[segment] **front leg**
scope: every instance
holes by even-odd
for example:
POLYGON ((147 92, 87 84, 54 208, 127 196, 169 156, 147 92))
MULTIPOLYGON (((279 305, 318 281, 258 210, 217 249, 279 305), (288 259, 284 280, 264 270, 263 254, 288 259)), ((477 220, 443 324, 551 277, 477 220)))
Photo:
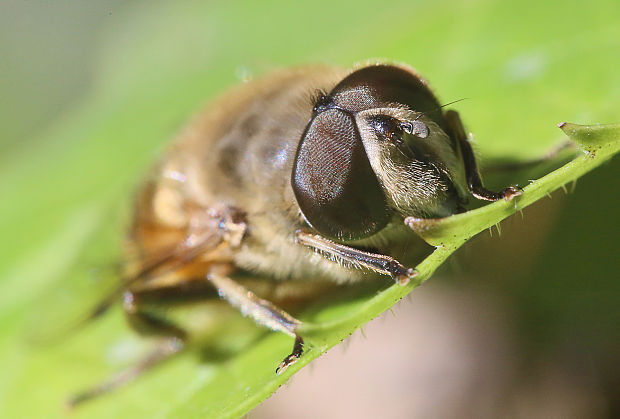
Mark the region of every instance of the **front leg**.
POLYGON ((484 187, 477 168, 476 159, 472 148, 469 142, 459 115, 456 111, 448 110, 445 115, 453 135, 457 140, 461 153, 465 168, 466 179, 468 188, 474 197, 481 200, 496 201, 503 198, 509 201, 513 198, 522 194, 521 188, 510 186, 499 192, 494 192, 489 190, 484 187))
POLYGON ((343 260, 359 268, 366 268, 386 275, 390 275, 395 281, 401 285, 405 285, 418 273, 413 269, 404 267, 400 262, 389 256, 367 252, 351 247, 333 242, 319 235, 301 231, 297 231, 296 238, 299 243, 324 253, 328 256, 343 260))

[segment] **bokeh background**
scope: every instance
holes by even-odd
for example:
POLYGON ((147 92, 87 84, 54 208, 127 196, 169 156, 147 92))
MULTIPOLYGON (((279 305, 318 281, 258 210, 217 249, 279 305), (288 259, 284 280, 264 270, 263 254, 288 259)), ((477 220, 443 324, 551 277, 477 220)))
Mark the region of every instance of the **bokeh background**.
MULTIPOLYGON (((374 57, 408 63, 427 76, 442 102, 469 98, 455 105, 475 136, 482 161, 534 158, 564 139, 557 122, 594 123, 620 122, 620 4, 615 0, 547 2, 523 0, 341 2, 315 1, 304 5, 281 1, 262 2, 5 0, 0 3, 0 343, 0 417, 63 417, 62 400, 68 393, 135 361, 143 346, 127 329, 118 310, 86 331, 48 349, 33 348, 22 341, 25 329, 32 328, 32 318, 55 315, 42 309, 59 282, 72 274, 78 253, 84 248, 99 249, 101 234, 118 235, 121 229, 106 222, 117 207, 127 206, 127 194, 162 147, 197 109, 220 91, 278 68, 314 62, 346 66, 374 57)), ((502 234, 482 234, 458 252, 434 278, 365 329, 306 368, 250 415, 254 418, 327 417, 460 418, 464 417, 601 418, 620 416, 620 297, 619 226, 620 166, 615 159, 582 179, 567 193, 561 191, 501 224, 502 234)), ((211 371, 195 357, 183 356, 116 394, 73 413, 95 417, 160 416, 198 416, 210 412, 199 394, 211 371)))

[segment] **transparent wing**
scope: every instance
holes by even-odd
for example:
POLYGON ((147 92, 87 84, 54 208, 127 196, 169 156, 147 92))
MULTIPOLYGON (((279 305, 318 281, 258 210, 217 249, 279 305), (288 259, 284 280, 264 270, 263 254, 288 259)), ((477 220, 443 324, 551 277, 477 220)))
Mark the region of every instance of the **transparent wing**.
MULTIPOLYGON (((31 311, 25 329, 26 339, 33 343, 41 343, 52 342, 65 336, 105 310, 102 304, 109 296, 110 302, 122 284, 122 243, 126 222, 125 212, 120 210, 107 210, 105 216, 101 217, 95 228, 86 237, 81 248, 70 263, 68 268, 49 281, 46 286, 38 290, 31 306, 31 311)), ((63 249, 58 249, 59 258, 67 256, 62 254, 63 249)))
POLYGON ((36 343, 52 342, 60 339, 103 314, 108 308, 121 300, 123 292, 130 286, 146 285, 152 288, 151 280, 172 271, 180 270, 200 255, 208 255, 215 251, 225 241, 219 219, 214 218, 214 222, 199 230, 192 231, 167 248, 160 249, 149 256, 141 256, 139 266, 125 267, 124 240, 129 218, 125 212, 116 210, 108 212, 109 216, 104 218, 89 236, 69 269, 39 292, 34 302, 26 334, 29 341, 36 343))

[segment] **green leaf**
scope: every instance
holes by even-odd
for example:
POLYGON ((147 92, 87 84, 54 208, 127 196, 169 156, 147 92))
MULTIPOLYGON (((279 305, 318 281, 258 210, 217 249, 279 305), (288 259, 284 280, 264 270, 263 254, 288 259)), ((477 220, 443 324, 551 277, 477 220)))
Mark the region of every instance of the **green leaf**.
MULTIPOLYGON (((595 2, 586 9, 576 2, 543 5, 532 0, 513 5, 509 2, 489 1, 471 5, 456 1, 417 3, 404 1, 377 6, 376 2, 355 2, 355 6, 319 1, 300 9, 284 1, 213 4, 209 2, 165 2, 111 7, 99 45, 91 48, 98 51, 94 80, 79 102, 63 107, 54 125, 41 128, 38 137, 2 142, 0 173, 0 230, 3 234, 0 262, 0 411, 0 417, 65 417, 64 403, 71 394, 135 363, 152 345, 129 331, 118 308, 88 327, 49 345, 33 346, 26 338, 33 331, 32 316, 65 301, 68 312, 95 299, 96 295, 63 293, 61 285, 86 280, 74 264, 83 248, 106 259, 120 249, 101 239, 102 232, 121 235, 121 227, 108 225, 110 207, 126 207, 128 193, 162 146, 182 127, 185 120, 209 98, 237 82, 235 72, 258 76, 271 68, 318 62, 346 65, 372 57, 384 57, 411 64, 425 74, 444 102, 464 97, 473 98, 458 104, 459 111, 475 135, 484 161, 508 156, 515 161, 534 157, 563 139, 554 124, 562 120, 589 122, 617 120, 620 94, 617 64, 620 30, 615 0, 595 2)), ((418 266, 419 276, 407 286, 396 286, 315 307, 301 315, 309 349, 298 363, 278 377, 273 369, 291 349, 291 338, 272 333, 266 334, 242 321, 232 331, 254 339, 250 346, 220 360, 204 360, 194 351, 185 352, 135 382, 75 410, 71 417, 236 417, 244 414, 270 395, 293 374, 391 306, 425 280, 466 240, 610 159, 618 150, 619 126, 563 124, 562 130, 586 152, 561 168, 524 187, 524 194, 511 202, 497 202, 445 220, 413 223, 418 232, 438 249, 418 266)), ((8 86, 7 93, 27 104, 19 113, 12 108, 22 102, 5 100, 0 113, 32 125, 27 113, 40 102, 32 91, 26 100, 8 86)), ((41 80, 20 69, 6 75, 5 80, 21 78, 31 84, 41 80)), ((248 343, 236 341, 234 332, 224 346, 240 348, 248 343)), ((16 42, 11 51, 24 52, 24 46, 16 42)))

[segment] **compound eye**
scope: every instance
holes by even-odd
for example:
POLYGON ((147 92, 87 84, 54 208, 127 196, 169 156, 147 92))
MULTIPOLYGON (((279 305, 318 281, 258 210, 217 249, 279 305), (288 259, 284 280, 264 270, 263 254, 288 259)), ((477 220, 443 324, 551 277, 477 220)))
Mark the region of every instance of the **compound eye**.
POLYGON ((338 109, 329 109, 314 116, 307 127, 301 139, 296 156, 291 181, 296 200, 308 224, 324 236, 341 240, 353 240, 370 236, 384 228, 391 218, 391 211, 387 205, 386 198, 378 179, 371 166, 354 119, 351 115, 338 109))
POLYGON ((429 130, 427 126, 424 122, 417 120, 409 122, 403 122, 401 125, 402 129, 409 134, 415 135, 420 138, 427 138, 429 134, 429 130))

